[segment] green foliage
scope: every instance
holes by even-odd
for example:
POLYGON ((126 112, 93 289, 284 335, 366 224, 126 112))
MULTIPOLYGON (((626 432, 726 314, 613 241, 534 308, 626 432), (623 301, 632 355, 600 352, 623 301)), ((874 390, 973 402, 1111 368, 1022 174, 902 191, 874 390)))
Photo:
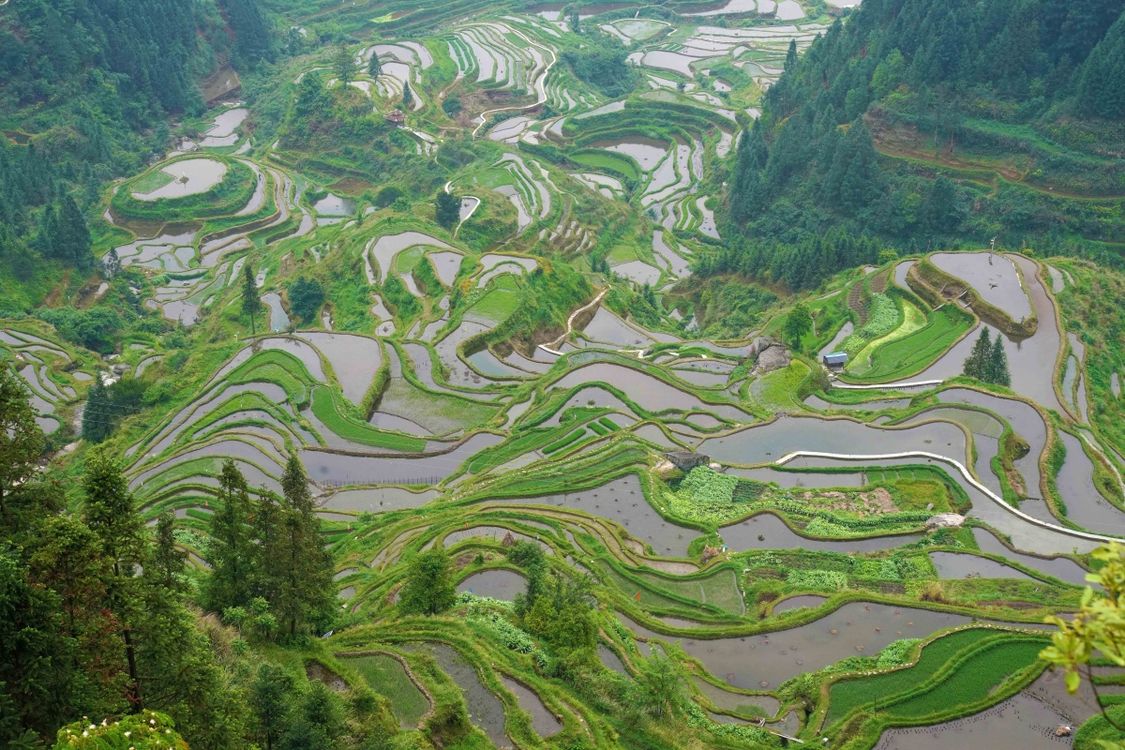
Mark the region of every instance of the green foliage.
POLYGON ((786 340, 792 348, 799 349, 802 338, 812 329, 812 318, 807 308, 802 304, 797 304, 786 317, 784 328, 784 333, 786 340))
POLYGON ((459 218, 460 206, 461 201, 455 196, 443 190, 438 192, 435 201, 435 217, 438 224, 448 229, 452 228, 457 222, 459 218))
POLYGON ((188 744, 174 731, 175 725, 168 715, 152 711, 145 711, 138 714, 128 715, 114 721, 104 720, 100 723, 92 723, 85 720, 72 723, 60 729, 56 739, 55 750, 116 750, 127 747, 136 750, 187 750, 188 744))
POLYGON ((990 344, 988 328, 981 326, 981 333, 964 365, 964 374, 986 382, 1006 386, 1010 384, 1010 378, 1002 335, 998 332, 994 342, 990 344))
POLYGON ((443 547, 438 546, 430 550, 420 553, 410 563, 405 584, 400 595, 400 608, 405 613, 412 614, 435 615, 449 609, 456 601, 456 588, 452 580, 449 555, 443 547))
POLYGON ((571 70, 578 79, 594 85, 601 93, 610 98, 622 97, 634 88, 639 75, 626 61, 627 53, 623 46, 615 39, 599 32, 583 34, 584 46, 576 50, 567 50, 562 53, 561 59, 571 70))
POLYGON ((301 276, 290 284, 288 292, 288 297, 291 309, 298 318, 307 324, 317 319, 317 315, 325 300, 325 291, 319 281, 301 276))

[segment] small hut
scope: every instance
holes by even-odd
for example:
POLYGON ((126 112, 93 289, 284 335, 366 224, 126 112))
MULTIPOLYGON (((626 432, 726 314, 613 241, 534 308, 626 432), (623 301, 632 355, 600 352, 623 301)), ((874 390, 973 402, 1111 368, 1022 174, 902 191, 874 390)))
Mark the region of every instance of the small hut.
POLYGON ((842 368, 848 362, 848 354, 845 352, 831 352, 823 355, 823 363, 830 368, 842 368))

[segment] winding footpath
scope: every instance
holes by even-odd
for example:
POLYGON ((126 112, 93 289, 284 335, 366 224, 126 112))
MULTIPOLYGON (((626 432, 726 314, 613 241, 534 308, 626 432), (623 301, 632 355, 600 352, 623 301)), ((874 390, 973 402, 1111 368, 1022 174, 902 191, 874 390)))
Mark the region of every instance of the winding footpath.
POLYGON ((608 287, 600 292, 596 296, 592 301, 574 311, 568 318, 566 331, 553 341, 548 344, 540 344, 539 348, 551 354, 558 356, 563 356, 563 352, 556 350, 573 331, 573 325, 578 316, 584 312, 598 305, 610 289, 608 287))
POLYGON ((543 49, 551 55, 551 61, 546 67, 543 72, 536 80, 534 86, 539 99, 533 104, 502 107, 484 111, 478 115, 479 123, 472 132, 472 137, 476 138, 480 129, 487 123, 490 116, 497 113, 507 111, 521 111, 535 108, 543 105, 548 100, 545 86, 547 77, 554 66, 558 61, 557 53, 551 48, 537 44, 527 37, 524 33, 517 29, 509 27, 510 31, 519 37, 529 45, 543 49))

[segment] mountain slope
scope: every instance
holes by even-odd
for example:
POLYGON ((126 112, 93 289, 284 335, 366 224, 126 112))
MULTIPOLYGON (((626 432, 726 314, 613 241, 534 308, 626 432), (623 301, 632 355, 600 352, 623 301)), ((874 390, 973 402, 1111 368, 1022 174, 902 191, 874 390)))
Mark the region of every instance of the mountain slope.
MULTIPOLYGON (((1086 253, 1105 253, 1123 230, 1125 106, 1116 75, 1123 58, 1125 27, 1120 3, 1104 0, 1075 8, 1032 0, 1010 7, 974 0, 936 4, 913 0, 871 0, 817 41, 801 59, 791 55, 784 75, 766 95, 762 117, 740 142, 728 199, 729 217, 754 244, 766 240, 782 243, 781 253, 831 229, 874 238, 901 249, 920 249, 941 244, 980 244, 995 236, 1008 245, 1033 244, 1059 250, 1080 239, 1086 253)), ((814 284, 841 266, 825 254, 797 283, 814 284)))

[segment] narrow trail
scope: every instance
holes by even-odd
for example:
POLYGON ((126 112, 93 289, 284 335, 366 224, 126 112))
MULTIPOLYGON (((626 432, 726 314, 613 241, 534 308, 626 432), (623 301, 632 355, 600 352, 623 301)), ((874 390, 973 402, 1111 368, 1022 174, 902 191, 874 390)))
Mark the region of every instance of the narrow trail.
MULTIPOLYGON (((467 215, 460 219, 453 233, 453 237, 456 238, 462 225, 471 218, 477 209, 481 205, 482 201, 479 197, 471 195, 466 195, 461 198, 470 198, 476 201, 475 203, 467 215)), ((450 195, 452 181, 450 180, 444 185, 444 192, 450 195)))
POLYGON ((956 468, 965 480, 1003 509, 1025 522, 1058 534, 1098 542, 1122 541, 1122 537, 1115 537, 1072 529, 1037 519, 1010 505, 976 479, 962 463, 946 456, 926 451, 910 451, 881 454, 857 454, 799 450, 784 456, 775 462, 778 467, 798 458, 823 458, 839 460, 876 462, 904 458, 928 458, 949 464, 956 468))
POLYGON ((553 341, 548 344, 540 344, 539 348, 557 356, 562 356, 562 352, 557 350, 562 343, 573 331, 573 326, 574 322, 580 314, 591 309, 600 303, 610 289, 606 288, 599 292, 592 301, 574 311, 568 318, 566 331, 553 341))
POLYGON ((480 122, 472 132, 472 137, 476 138, 480 129, 487 123, 490 116, 499 112, 510 111, 521 111, 541 106, 547 101, 546 82, 548 75, 558 61, 558 57, 555 51, 549 47, 542 47, 531 40, 524 33, 517 29, 509 27, 514 34, 518 36, 530 46, 539 47, 547 51, 551 56, 551 61, 546 67, 541 75, 536 80, 534 86, 538 95, 538 100, 532 104, 507 106, 484 111, 478 116, 480 122))

